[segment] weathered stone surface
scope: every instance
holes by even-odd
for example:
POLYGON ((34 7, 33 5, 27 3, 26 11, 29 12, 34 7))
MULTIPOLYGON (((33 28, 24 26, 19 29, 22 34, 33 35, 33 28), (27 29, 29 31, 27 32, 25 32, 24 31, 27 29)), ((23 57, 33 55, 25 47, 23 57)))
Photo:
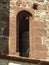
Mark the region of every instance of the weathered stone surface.
POLYGON ((0 65, 8 65, 8 60, 0 59, 0 65))
POLYGON ((10 60, 0 59, 0 65, 39 65, 37 64, 29 63, 25 62, 21 62, 15 61, 10 60))
MULTIPOLYGON (((37 59, 46 59, 47 60, 48 59, 49 61, 49 56, 48 58, 49 54, 49 0, 21 0, 23 1, 19 0, 10 0, 10 32, 9 31, 10 35, 10 42, 9 47, 10 45, 9 49, 10 47, 10 53, 11 53, 15 54, 16 52, 17 51, 13 49, 16 49, 16 37, 17 39, 16 34, 18 33, 15 33, 19 30, 16 31, 17 27, 16 29, 17 25, 16 27, 17 23, 16 16, 17 18, 16 14, 18 14, 18 12, 22 11, 20 10, 25 10, 29 12, 33 15, 32 18, 32 20, 28 19, 31 21, 29 21, 30 25, 30 28, 29 28, 31 32, 30 32, 29 36, 30 34, 30 41, 31 39, 30 44, 31 42, 30 47, 31 51, 30 52, 31 58, 35 57, 33 58, 37 59), (37 10, 33 9, 33 5, 34 3, 38 5, 37 9, 35 9, 37 10), (46 37, 46 41, 45 39, 46 37)), ((9 8, 9 7, 7 3, 5 4, 6 3, 2 4, 4 3, 0 4, 1 8, 0 6, 0 10, 3 14, 6 10, 7 9, 9 8), (5 6, 5 11, 4 9, 5 6)), ((18 63, 19 65, 19 62, 15 62, 11 61, 10 60, 9 65, 14 64, 14 65, 18 63)), ((24 65, 28 65, 28 63, 25 64, 20 62, 20 64, 24 65)), ((33 65, 32 63, 31 65, 33 65)))
MULTIPOLYGON (((47 36, 47 30, 46 29, 47 28, 47 24, 49 22, 49 12, 48 12, 48 7, 49 5, 47 1, 44 1, 44 0, 35 0, 31 2, 30 0, 29 1, 27 0, 27 1, 25 1, 23 0, 21 3, 20 1, 16 1, 16 4, 18 6, 18 8, 20 7, 22 9, 24 8, 24 9, 27 8, 27 9, 30 9, 33 10, 31 11, 33 13, 32 11, 34 10, 35 13, 34 13, 34 15, 32 14, 34 16, 34 22, 33 19, 31 21, 33 22, 31 24, 30 26, 32 27, 30 29, 31 29, 30 35, 31 35, 31 38, 30 39, 31 39, 31 45, 30 45, 31 52, 30 51, 31 58, 34 57, 35 59, 46 59, 46 56, 47 56, 47 50, 48 50, 47 46, 45 44, 42 44, 42 40, 44 39, 42 37, 46 37, 47 36), (38 9, 35 10, 33 9, 33 5, 35 3, 38 4, 38 9), (24 7, 22 8, 22 7, 24 7), (35 21, 37 21, 35 22, 35 21), (43 55, 43 56, 42 56, 43 55)), ((21 11, 19 9, 16 10, 21 11)), ((48 44, 46 43, 46 44, 48 44)), ((14 6, 14 5, 13 5, 14 6)), ((29 10, 30 11, 30 10, 29 10)))

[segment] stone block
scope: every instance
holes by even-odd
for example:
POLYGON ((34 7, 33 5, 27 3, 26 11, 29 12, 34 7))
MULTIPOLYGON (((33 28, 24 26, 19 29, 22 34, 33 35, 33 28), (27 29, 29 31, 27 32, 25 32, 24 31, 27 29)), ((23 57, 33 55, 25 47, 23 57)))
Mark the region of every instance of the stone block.
POLYGON ((47 31, 45 29, 41 28, 34 28, 33 31, 34 36, 42 36, 40 37, 45 36, 47 35, 47 31))
POLYGON ((34 26, 36 27, 45 28, 47 27, 47 22, 44 22, 36 21, 34 26))

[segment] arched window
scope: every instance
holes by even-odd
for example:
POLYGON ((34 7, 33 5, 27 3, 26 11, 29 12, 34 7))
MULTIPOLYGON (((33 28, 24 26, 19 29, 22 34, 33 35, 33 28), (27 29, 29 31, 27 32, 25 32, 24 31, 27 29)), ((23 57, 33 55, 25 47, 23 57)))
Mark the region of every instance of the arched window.
POLYGON ((29 40, 30 42, 29 37, 29 18, 31 15, 32 14, 27 11, 23 10, 24 11, 20 11, 17 16, 17 23, 16 21, 17 25, 17 41, 18 39, 17 47, 19 50, 18 49, 20 56, 26 57, 29 57, 29 40))

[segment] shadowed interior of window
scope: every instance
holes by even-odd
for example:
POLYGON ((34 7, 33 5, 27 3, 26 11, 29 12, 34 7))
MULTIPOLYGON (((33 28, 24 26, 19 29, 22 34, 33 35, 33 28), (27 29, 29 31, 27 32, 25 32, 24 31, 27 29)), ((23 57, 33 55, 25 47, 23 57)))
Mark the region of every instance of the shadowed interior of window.
POLYGON ((29 37, 29 17, 32 15, 30 13, 24 10, 24 11, 19 12, 17 16, 17 22, 18 30, 17 29, 18 33, 19 42, 16 44, 18 44, 19 52, 20 56, 27 57, 29 57, 29 40, 30 42, 29 37))

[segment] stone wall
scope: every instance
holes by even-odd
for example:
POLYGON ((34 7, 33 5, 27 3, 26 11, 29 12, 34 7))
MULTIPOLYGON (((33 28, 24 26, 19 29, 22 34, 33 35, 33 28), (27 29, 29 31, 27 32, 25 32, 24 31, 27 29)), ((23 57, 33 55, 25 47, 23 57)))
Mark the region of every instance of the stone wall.
POLYGON ((9 33, 10 31, 9 36, 10 34, 9 40, 10 44, 9 42, 9 53, 14 55, 16 52, 16 34, 15 36, 16 32, 16 15, 17 15, 19 11, 24 10, 26 10, 30 12, 31 13, 32 13, 34 19, 33 20, 32 18, 31 31, 32 29, 31 35, 32 37, 30 38, 34 39, 30 42, 34 44, 31 44, 30 50, 31 48, 30 54, 31 56, 30 57, 35 59, 44 60, 48 60, 49 62, 49 0, 32 0, 34 1, 30 0, 29 1, 28 3, 28 0, 25 1, 25 0, 20 1, 22 0, 10 0, 10 6, 9 4, 10 8, 10 17, 9 15, 10 19, 9 17, 10 23, 9 22, 10 28, 9 33), (34 2, 37 6, 37 8, 35 9, 33 8, 34 2), (34 23, 33 21, 34 20, 34 23), (11 45, 12 45, 12 46, 11 47, 11 45))
MULTIPOLYGON (((14 1, 12 0, 10 1, 10 6, 11 8, 10 8, 10 16, 11 18, 14 17, 14 14, 16 12, 17 15, 18 11, 25 10, 29 11, 30 13, 32 13, 33 16, 34 16, 34 22, 32 21, 32 24, 31 24, 31 30, 32 30, 32 33, 31 34, 33 34, 31 35, 32 40, 31 43, 33 43, 33 44, 31 44, 30 50, 31 49, 30 56, 31 56, 31 58, 40 59, 40 60, 45 60, 45 59, 49 61, 49 32, 48 31, 49 30, 49 0, 34 0, 34 1, 28 1, 29 0, 25 1, 24 0, 22 1, 20 0, 20 1, 15 1, 15 0, 14 1), (34 3, 37 5, 37 9, 35 9, 33 8, 34 3), (33 14, 33 10, 34 10, 34 14, 33 14), (13 9, 15 7, 15 9, 13 9), (15 10, 15 9, 17 9, 15 10), (30 10, 32 10, 30 11, 30 10), (33 37, 35 37, 33 38, 33 37), (16 11, 17 10, 17 11, 16 11), (37 31, 37 32, 36 31, 37 31), (32 47, 33 47, 33 48, 32 47)), ((33 20, 33 19, 32 20, 33 20)), ((14 41, 14 40, 13 40, 14 41)))

